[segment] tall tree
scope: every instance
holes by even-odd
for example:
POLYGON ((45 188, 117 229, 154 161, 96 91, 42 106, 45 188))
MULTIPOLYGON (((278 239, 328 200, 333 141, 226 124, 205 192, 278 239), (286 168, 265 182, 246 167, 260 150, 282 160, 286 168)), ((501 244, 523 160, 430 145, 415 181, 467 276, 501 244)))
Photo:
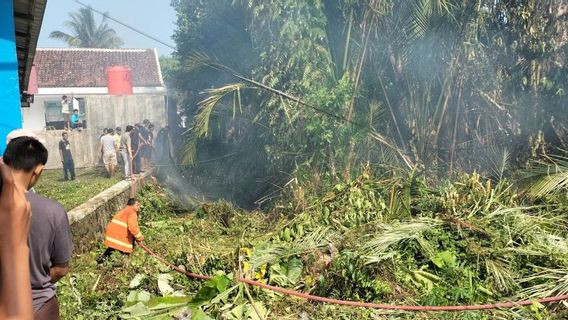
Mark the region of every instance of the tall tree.
POLYGON ((109 27, 106 21, 106 16, 104 16, 98 27, 94 17, 93 10, 90 8, 82 8, 77 12, 69 13, 70 20, 65 21, 64 25, 71 30, 71 33, 67 33, 59 30, 51 32, 49 37, 53 39, 57 39, 65 41, 71 47, 100 48, 119 48, 124 44, 121 38, 117 36, 115 30, 109 27))
POLYGON ((289 180, 289 176, 335 178, 341 173, 348 179, 365 163, 389 168, 401 165, 440 174, 475 170, 495 176, 501 176, 508 158, 521 165, 531 153, 528 149, 541 150, 544 142, 556 140, 554 144, 565 149, 568 119, 565 115, 567 40, 565 29, 567 13, 562 1, 506 0, 417 0, 401 1, 383 0, 299 1, 289 0, 216 0, 191 6, 182 1, 173 4, 178 12, 177 57, 183 67, 177 84, 184 87, 190 79, 194 85, 179 90, 188 92, 185 101, 189 115, 196 113, 194 131, 200 140, 200 146, 192 139, 189 150, 202 149, 224 139, 232 128, 222 123, 238 120, 240 112, 254 123, 249 132, 239 131, 241 139, 246 136, 256 137, 254 154, 262 154, 276 173, 289 180), (208 34, 229 35, 225 21, 238 21, 232 30, 244 41, 209 39, 208 34), (201 60, 207 68, 196 70, 195 64, 201 60), (255 81, 232 76, 235 72, 255 81))

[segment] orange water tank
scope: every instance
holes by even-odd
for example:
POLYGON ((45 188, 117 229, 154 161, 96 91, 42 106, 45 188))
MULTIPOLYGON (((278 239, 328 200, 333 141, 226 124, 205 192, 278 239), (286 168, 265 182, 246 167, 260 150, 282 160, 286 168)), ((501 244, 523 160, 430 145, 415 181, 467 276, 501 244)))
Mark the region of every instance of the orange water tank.
POLYGON ((108 67, 106 71, 107 75, 107 86, 109 95, 132 95, 133 91, 131 70, 128 66, 114 66, 108 67))

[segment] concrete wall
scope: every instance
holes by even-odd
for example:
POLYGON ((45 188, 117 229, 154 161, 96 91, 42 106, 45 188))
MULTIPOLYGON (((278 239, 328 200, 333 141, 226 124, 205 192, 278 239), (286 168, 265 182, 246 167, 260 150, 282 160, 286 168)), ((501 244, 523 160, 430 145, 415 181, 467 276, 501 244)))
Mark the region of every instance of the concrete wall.
MULTIPOLYGON (((93 245, 96 245, 102 241, 107 223, 113 215, 124 208, 130 196, 130 182, 122 181, 112 187, 100 193, 83 204, 69 211, 68 214, 73 241, 75 253, 82 253, 92 249, 93 245)), ((146 173, 140 177, 139 183, 134 183, 135 192, 144 185, 154 181, 150 173, 146 173)))
POLYGON ((149 119, 156 127, 155 132, 167 125, 167 112, 166 99, 164 95, 132 95, 130 96, 90 96, 85 98, 86 109, 87 127, 101 131, 106 127, 111 127, 124 126, 127 124, 141 123, 144 119, 149 119))
MULTIPOLYGON (((76 131, 68 131, 71 150, 74 160, 76 168, 97 166, 100 157, 99 148, 99 140, 100 132, 93 130, 84 130, 80 132, 76 131)), ((48 150, 48 161, 46 165, 46 169, 51 169, 62 168, 62 166, 58 147, 62 137, 63 130, 52 130, 48 131, 41 131, 37 132, 38 138, 45 140, 45 145, 48 150)))
MULTIPOLYGON (((107 127, 114 126, 121 126, 128 123, 142 122, 143 119, 148 119, 161 127, 166 125, 167 113, 167 104, 165 96, 161 94, 143 94, 127 96, 87 95, 80 95, 78 94, 74 97, 84 99, 86 108, 84 118, 87 122, 87 127, 91 126, 104 128, 106 123, 108 123, 107 127)), ((29 108, 22 108, 23 128, 36 132, 41 131, 46 129, 46 117, 45 102, 61 102, 61 95, 41 95, 39 94, 34 96, 34 103, 31 103, 29 108)))
MULTIPOLYGON (((80 132, 76 130, 68 132, 72 152, 76 167, 89 167, 98 165, 100 157, 99 148, 99 138, 104 128, 110 127, 114 128, 119 126, 124 129, 129 124, 141 123, 144 119, 148 119, 155 125, 154 134, 156 135, 161 128, 167 125, 166 106, 165 97, 161 95, 134 95, 132 96, 91 96, 85 97, 87 128, 80 132)), ((61 139, 62 130, 33 130, 40 138, 44 139, 49 153, 49 158, 45 168, 50 169, 61 168, 58 144, 61 139)))

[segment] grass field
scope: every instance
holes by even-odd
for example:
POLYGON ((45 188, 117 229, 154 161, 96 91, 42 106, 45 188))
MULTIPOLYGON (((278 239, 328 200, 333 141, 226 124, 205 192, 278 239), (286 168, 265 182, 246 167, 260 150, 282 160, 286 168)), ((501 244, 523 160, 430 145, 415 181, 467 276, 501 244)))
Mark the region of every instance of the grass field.
POLYGON ((64 206, 66 210, 70 210, 83 203, 89 199, 120 181, 123 177, 119 174, 110 179, 104 177, 104 168, 86 168, 84 169, 77 169, 76 173, 77 175, 75 181, 67 181, 63 180, 63 173, 61 169, 44 170, 39 182, 34 188, 37 193, 59 202, 64 206))

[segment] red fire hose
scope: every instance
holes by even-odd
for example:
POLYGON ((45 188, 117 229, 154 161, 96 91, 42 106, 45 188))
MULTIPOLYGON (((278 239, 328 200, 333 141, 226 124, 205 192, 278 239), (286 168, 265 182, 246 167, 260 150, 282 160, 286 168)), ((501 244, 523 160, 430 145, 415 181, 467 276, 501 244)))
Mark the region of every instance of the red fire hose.
MULTIPOLYGON (((295 290, 287 289, 244 278, 236 278, 237 281, 283 294, 293 296, 304 299, 326 303, 354 307, 377 309, 407 311, 455 311, 482 310, 508 308, 512 308, 531 305, 536 302, 543 304, 568 300, 568 295, 562 295, 532 300, 527 300, 490 304, 451 306, 420 306, 398 305, 382 304, 363 302, 342 300, 318 296, 300 292, 295 290)), ((149 254, 157 259, 172 269, 189 277, 204 280, 208 280, 213 277, 197 274, 181 269, 155 253, 144 244, 139 242, 139 246, 149 254)), ((131 180, 130 188, 132 196, 136 193, 133 180, 131 180)), ((132 165, 130 169, 132 175, 132 165)), ((136 155, 139 150, 134 154, 136 155)))
MULTIPOLYGON (((293 290, 270 285, 244 278, 236 278, 237 281, 287 295, 298 297, 303 299, 333 304, 354 307, 407 311, 456 311, 481 310, 507 308, 511 308, 531 305, 536 302, 543 304, 568 300, 568 295, 562 295, 533 300, 526 300, 511 302, 507 302, 491 304, 453 306, 412 306, 398 305, 382 304, 342 300, 323 297, 304 293, 293 290)), ((149 254, 176 271, 189 277, 205 280, 211 279, 210 276, 195 274, 182 269, 169 262, 155 253, 142 243, 139 243, 140 247, 149 254)))

